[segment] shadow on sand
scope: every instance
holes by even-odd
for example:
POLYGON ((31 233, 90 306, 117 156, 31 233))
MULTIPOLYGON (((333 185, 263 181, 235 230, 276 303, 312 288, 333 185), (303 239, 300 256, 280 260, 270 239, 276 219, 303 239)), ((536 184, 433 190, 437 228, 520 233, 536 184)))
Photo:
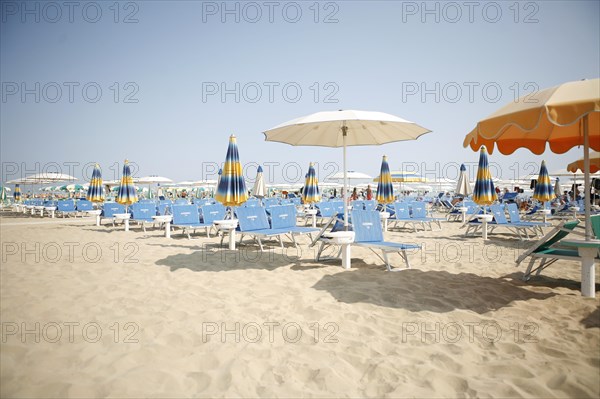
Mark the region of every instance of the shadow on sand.
POLYGON ((383 272, 376 268, 360 269, 325 276, 314 285, 315 289, 329 292, 338 302, 353 303, 363 302, 385 307, 400 308, 415 312, 424 311, 443 313, 459 309, 469 310, 481 314, 507 306, 516 301, 543 300, 556 295, 551 293, 537 293, 518 286, 508 281, 497 278, 483 277, 469 273, 454 274, 443 271, 425 271, 410 269, 392 273, 383 272))

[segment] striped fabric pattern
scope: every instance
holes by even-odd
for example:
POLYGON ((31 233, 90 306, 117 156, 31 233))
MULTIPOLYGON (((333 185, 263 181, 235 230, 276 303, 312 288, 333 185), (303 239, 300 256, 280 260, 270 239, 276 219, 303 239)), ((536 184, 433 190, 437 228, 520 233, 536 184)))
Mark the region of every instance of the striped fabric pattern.
POLYGON ((215 199, 222 204, 226 206, 238 206, 247 201, 248 197, 245 181, 243 176, 241 162, 240 164, 238 149, 235 136, 231 134, 229 142, 226 159, 219 182, 215 199))
POLYGON ((122 176, 116 199, 116 202, 127 206, 138 202, 138 197, 136 189, 133 182, 133 178, 132 178, 128 160, 125 160, 122 176))
POLYGON ((479 205, 490 205, 495 202, 497 198, 489 167, 487 152, 484 146, 480 151, 480 155, 475 186, 473 194, 473 201, 479 205))
POLYGON ((309 166, 308 172, 306 176, 305 184, 302 193, 302 201, 306 204, 310 204, 320 202, 321 198, 318 185, 318 181, 314 167, 314 163, 311 162, 309 166))
POLYGON ((394 202, 394 197, 392 179, 387 158, 387 156, 383 156, 377 187, 376 197, 375 197, 378 202, 382 204, 388 204, 394 202))

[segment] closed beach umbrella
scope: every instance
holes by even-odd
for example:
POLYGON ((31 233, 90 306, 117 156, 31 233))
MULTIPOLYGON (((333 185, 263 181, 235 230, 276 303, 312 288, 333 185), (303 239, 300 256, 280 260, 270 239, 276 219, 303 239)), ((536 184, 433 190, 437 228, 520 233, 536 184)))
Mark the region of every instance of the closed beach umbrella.
POLYGON ((248 198, 248 194, 242 172, 242 168, 239 159, 238 149, 235 136, 231 134, 229 141, 225 164, 219 182, 215 199, 224 205, 229 207, 238 206, 245 202, 248 198))
POLYGON ((533 198, 543 203, 552 200, 554 197, 554 191, 546 166, 545 161, 542 161, 540 170, 535 187, 533 195, 533 198))
POLYGON ((318 202, 322 199, 319 190, 318 181, 314 167, 314 164, 311 162, 309 166, 308 172, 306 175, 305 184, 302 193, 302 201, 306 204, 310 204, 318 202))
MULTIPOLYGON (((584 174, 585 192, 589 194, 590 174, 590 159, 589 148, 600 152, 600 79, 567 82, 520 98, 509 103, 488 117, 478 122, 476 128, 465 136, 463 144, 475 150, 484 145, 492 152, 496 144, 500 152, 507 155, 522 147, 527 148, 537 155, 545 152, 547 142, 552 152, 562 154, 574 147, 583 145, 584 155, 584 174)), ((585 240, 592 240, 592 231, 590 221, 590 201, 585 201, 585 240)))
POLYGON ((104 190, 103 188, 101 170, 99 164, 96 163, 92 174, 87 193, 87 199, 92 202, 104 202, 104 190))
POLYGON ((473 192, 471 187, 465 165, 461 163, 460 171, 460 175, 457 184, 455 192, 457 195, 461 195, 465 197, 470 195, 473 192))
POLYGON ((0 201, 5 202, 7 199, 7 195, 6 188, 3 186, 1 186, 0 191, 0 201))
MULTIPOLYGON (((489 168, 488 158, 486 149, 483 146, 480 151, 480 155, 477 174, 473 196, 473 200, 476 204, 484 206, 486 205, 490 205, 497 199, 497 195, 495 191, 494 186, 489 168)), ((485 206, 484 211, 485 213, 485 206)))
POLYGON ((381 204, 388 204, 393 202, 394 198, 392 178, 387 160, 387 156, 383 156, 377 187, 377 190, 375 198, 381 204))
POLYGON ((266 186, 263 173, 263 170, 261 166, 258 166, 256 178, 252 191, 252 195, 256 197, 261 198, 265 197, 267 193, 266 186))
POLYGON ((217 184, 217 188, 219 186, 221 179, 223 171, 221 167, 218 172, 217 184))
POLYGON ((561 191, 560 180, 557 176, 554 188, 554 191, 555 197, 559 197, 561 195, 561 191))
POLYGON ((136 189, 133 183, 133 178, 132 178, 128 160, 125 160, 123 168, 123 172, 121 180, 116 199, 116 202, 126 206, 126 208, 134 203, 138 202, 138 197, 136 189))
POLYGON ((21 191, 20 186, 21 185, 17 184, 15 186, 14 194, 13 192, 13 197, 16 202, 20 202, 21 200, 21 191))

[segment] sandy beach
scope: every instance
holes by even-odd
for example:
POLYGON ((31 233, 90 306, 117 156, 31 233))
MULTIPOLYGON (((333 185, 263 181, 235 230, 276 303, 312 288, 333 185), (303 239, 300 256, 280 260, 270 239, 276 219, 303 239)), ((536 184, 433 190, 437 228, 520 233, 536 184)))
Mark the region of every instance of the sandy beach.
MULTIPOLYGON (((191 241, 177 232, 168 240, 159 229, 124 231, 122 226, 95 226, 92 218, 39 219, 6 212, 0 216, 2 249, 1 296, 2 338, 0 356, 2 397, 391 397, 598 397, 600 393, 600 298, 582 298, 579 291, 580 269, 576 262, 560 262, 546 270, 540 278, 521 282, 525 264, 516 269, 514 260, 522 250, 514 236, 494 234, 485 246, 480 237, 465 239, 459 223, 443 223, 441 232, 399 230, 386 233, 390 241, 422 243, 424 250, 410 254, 412 269, 395 273, 385 272, 383 263, 368 249, 353 247, 352 269, 344 272, 339 261, 317 262, 307 237, 300 238, 300 253, 289 242, 283 251, 273 242, 263 254, 249 240, 235 252, 220 247, 220 240, 197 233, 191 241)), ((395 266, 401 266, 401 259, 394 257, 395 266)))

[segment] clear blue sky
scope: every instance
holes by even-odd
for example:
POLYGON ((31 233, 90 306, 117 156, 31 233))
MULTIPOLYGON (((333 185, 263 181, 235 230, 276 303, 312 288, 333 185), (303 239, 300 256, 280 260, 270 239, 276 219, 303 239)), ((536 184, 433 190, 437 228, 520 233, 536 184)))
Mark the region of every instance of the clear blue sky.
MULTIPOLYGON (((229 134, 237 134, 242 164, 249 164, 248 173, 253 176, 256 164, 271 163, 269 181, 283 181, 303 177, 310 161, 318 162, 321 178, 337 170, 327 169, 326 162, 341 164, 342 149, 298 147, 266 142, 261 132, 290 119, 323 110, 360 109, 387 112, 418 123, 434 131, 416 141, 349 149, 349 169, 377 175, 382 155, 387 153, 392 169, 411 168, 454 177, 456 163, 469 162, 473 174, 478 155, 462 147, 463 137, 484 117, 519 95, 572 80, 598 77, 600 66, 600 10, 598 1, 558 1, 477 3, 472 9, 458 1, 459 9, 444 2, 418 2, 368 1, 328 2, 228 2, 224 11, 223 2, 167 1, 119 2, 80 2, 71 10, 61 1, 58 8, 39 2, 2 2, 0 42, 2 181, 26 175, 55 161, 67 173, 66 163, 79 163, 72 171, 78 178, 85 177, 83 165, 99 161, 106 179, 116 178, 125 157, 138 166, 137 175, 157 174, 179 180, 214 178, 214 165, 224 161, 229 134), (94 101, 98 87, 103 93, 94 101), (223 99, 221 89, 230 90, 223 99), (295 162, 303 169, 299 175, 295 162)), ((522 149, 510 156, 495 154, 489 159, 503 179, 531 173, 544 158, 552 171, 581 156, 581 148, 561 156, 548 152, 540 157, 522 149)))

